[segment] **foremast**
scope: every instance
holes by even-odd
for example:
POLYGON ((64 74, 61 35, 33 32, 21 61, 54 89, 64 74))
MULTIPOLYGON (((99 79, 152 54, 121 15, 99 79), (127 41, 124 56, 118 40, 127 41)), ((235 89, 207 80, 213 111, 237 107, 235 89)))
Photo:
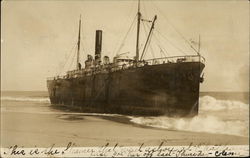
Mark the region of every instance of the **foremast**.
POLYGON ((154 21, 146 20, 141 18, 142 16, 141 12, 140 11, 140 0, 138 0, 138 5, 137 20, 137 31, 136 46, 136 52, 135 61, 138 62, 141 60, 142 60, 142 58, 146 50, 147 45, 149 41, 150 36, 152 35, 152 30, 153 32, 155 22, 157 18, 156 14, 153 20, 154 21), (147 39, 143 49, 142 55, 141 56, 139 60, 139 45, 140 29, 140 21, 142 20, 149 22, 153 22, 152 23, 147 39))
POLYGON ((140 0, 138 0, 138 5, 137 20, 137 32, 136 47, 136 56, 135 59, 137 63, 139 59, 139 41, 140 27, 141 16, 140 9, 140 0))
POLYGON ((77 55, 76 68, 77 70, 81 69, 80 62, 79 61, 80 47, 81 32, 81 16, 80 14, 79 25, 79 32, 78 36, 77 49, 77 55))

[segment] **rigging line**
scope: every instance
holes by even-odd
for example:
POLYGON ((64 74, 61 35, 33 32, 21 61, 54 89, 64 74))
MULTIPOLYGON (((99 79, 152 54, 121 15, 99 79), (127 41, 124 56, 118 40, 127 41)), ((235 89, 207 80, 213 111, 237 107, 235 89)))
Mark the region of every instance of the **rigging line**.
MULTIPOLYGON (((152 45, 149 45, 151 52, 151 56, 152 54, 153 58, 155 58, 154 49, 153 51, 152 45)), ((150 43, 149 42, 149 44, 150 44, 150 43)))
POLYGON ((160 41, 156 35, 155 33, 154 35, 156 36, 152 36, 155 37, 156 41, 160 44, 157 44, 158 48, 160 48, 160 53, 162 53, 165 57, 170 56, 170 55, 167 50, 163 47, 160 46, 162 45, 160 41), (167 54, 167 55, 166 56, 166 54, 167 54))
MULTIPOLYGON (((162 49, 165 50, 161 52, 163 52, 165 56, 170 56, 170 54, 168 54, 166 49, 163 47, 161 48, 160 44, 161 45, 162 45, 160 41, 157 36, 157 34, 152 34, 152 38, 155 37, 155 38, 159 44, 155 44, 159 46, 158 47, 162 50, 162 49), (167 55, 165 53, 166 51, 167 55), (164 51, 165 51, 165 52, 164 53, 164 51)), ((149 28, 148 24, 147 27, 149 28)))
POLYGON ((170 55, 166 49, 162 48, 159 46, 162 50, 162 51, 165 56, 165 57, 170 56, 170 55))
POLYGON ((163 54, 161 50, 160 51, 160 58, 162 58, 166 56, 163 54))
MULTIPOLYGON (((151 43, 152 35, 149 42, 150 43, 148 43, 152 57, 155 58, 154 50, 153 49, 151 43)), ((153 31, 152 34, 153 36, 153 31)), ((145 54, 146 54, 146 53, 145 52, 145 54)))
POLYGON ((124 43, 129 33, 134 25, 133 25, 136 19, 137 15, 136 13, 136 15, 133 20, 133 21, 130 26, 129 29, 126 34, 118 50, 116 52, 116 56, 118 53, 124 45, 124 43))
POLYGON ((75 48, 77 44, 73 45, 73 46, 69 52, 70 52, 66 58, 66 61, 63 66, 61 70, 60 69, 58 73, 57 74, 57 75, 61 75, 61 74, 69 60, 71 55, 74 54, 72 52, 74 48, 75 48))
MULTIPOLYGON (((158 34, 167 41, 176 49, 181 52, 185 55, 187 55, 183 50, 179 48, 174 44, 167 38, 156 29, 158 28, 155 29, 158 34)), ((149 28, 151 27, 147 25, 149 24, 145 25, 149 28)))
MULTIPOLYGON (((84 53, 86 53, 87 54, 86 49, 87 49, 87 47, 85 49, 84 38, 83 37, 81 37, 81 40, 82 42, 80 43, 81 44, 81 47, 83 49, 83 51, 80 51, 80 54, 82 54, 82 57, 84 57, 84 53)), ((82 29, 83 30, 83 29, 82 29)), ((83 31, 82 32, 83 32, 83 31)))
MULTIPOLYGON (((81 48, 83 48, 83 50, 86 54, 87 57, 87 54, 91 52, 89 47, 90 46, 86 44, 86 39, 85 41, 86 36, 84 35, 86 35, 84 30, 86 29, 83 29, 83 25, 81 25, 81 31, 82 29, 81 33, 82 31, 81 36, 81 41, 80 45, 81 43, 81 48)), ((81 53, 79 54, 82 54, 82 58, 84 58, 84 53, 79 52, 81 53)), ((83 23, 84 25, 84 22, 83 23)))
MULTIPOLYGON (((154 35, 153 32, 152 32, 148 45, 149 46, 151 51, 151 55, 152 55, 154 59, 155 57, 154 51, 151 44, 151 43, 153 35, 154 35)), ((145 53, 146 55, 146 51, 147 51, 146 49, 145 53)), ((148 25, 147 24, 147 26, 148 26, 148 25)), ((144 25, 144 27, 145 27, 145 26, 144 25)), ((148 48, 147 47, 147 49, 148 49, 148 48)))
MULTIPOLYGON (((84 29, 81 29, 83 33, 81 37, 81 42, 82 40, 81 45, 83 49, 86 54, 89 52, 91 52, 87 44, 86 45, 86 40, 84 40, 86 36, 84 36, 85 34, 84 33, 84 29)), ((83 55, 83 57, 84 57, 84 56, 83 55)))
POLYGON ((155 2, 152 2, 152 0, 151 1, 155 8, 160 12, 158 13, 161 13, 165 19, 170 25, 171 27, 172 25, 172 29, 173 27, 175 31, 182 37, 185 42, 187 42, 187 43, 197 54, 197 50, 193 48, 192 44, 183 36, 185 35, 181 35, 183 34, 179 31, 178 30, 168 19, 165 15, 154 3, 155 2))
POLYGON ((145 22, 143 21, 142 23, 143 25, 145 37, 147 37, 146 27, 145 26, 145 22))
MULTIPOLYGON (((147 34, 145 25, 146 25, 144 21, 142 21, 143 26, 144 30, 145 37, 147 38, 147 34)), ((141 58, 143 58, 142 56, 141 58)))
MULTIPOLYGON (((152 38, 155 37, 155 38, 159 44, 158 45, 156 42, 155 45, 156 45, 161 49, 160 52, 161 57, 162 57, 162 53, 164 57, 167 57, 165 53, 161 47, 160 47, 159 43, 160 45, 161 44, 156 38, 156 36, 152 36, 152 38)), ((155 41, 153 39, 152 43, 155 41)), ((150 44, 151 49, 152 51, 152 48, 150 44)), ((152 45, 153 45, 153 44, 152 44, 152 45)))
MULTIPOLYGON (((86 48, 84 50, 85 54, 86 52, 85 57, 87 57, 87 54, 90 53, 91 53, 91 49, 90 45, 88 45, 86 40, 83 39, 87 38, 87 32, 90 32, 86 29, 88 28, 87 25, 83 25, 86 24, 88 23, 88 19, 86 18, 81 19, 83 20, 82 23, 84 24, 81 26, 82 34, 81 39, 82 43, 81 41, 82 45, 82 48, 86 48), (85 26, 87 27, 84 27, 85 26)), ((84 12, 82 15, 86 15, 84 12)), ((86 6, 84 7, 85 9, 86 11, 86 6)), ((84 54, 83 57, 84 59, 84 54)))
MULTIPOLYGON (((60 69, 58 73, 57 74, 57 75, 61 75, 62 72, 67 64, 69 60, 71 55, 76 53, 72 53, 73 49, 77 46, 77 42, 72 43, 74 44, 72 48, 71 48, 69 52, 71 52, 67 55, 66 59, 67 57, 66 61, 63 66, 61 70, 60 69)), ((76 34, 76 33, 77 32, 73 33, 76 34)))
POLYGON ((163 49, 160 45, 156 45, 159 47, 160 51, 160 53, 161 53, 165 56, 163 57, 171 56, 167 53, 168 52, 164 50, 164 47, 163 49), (166 54, 167 54, 167 55, 166 56, 166 54))
POLYGON ((163 55, 164 59, 166 57, 169 57, 165 54, 164 50, 160 47, 161 46, 157 44, 157 45, 159 49, 159 51, 161 55, 161 58, 163 55))
MULTIPOLYGON (((152 31, 152 37, 151 38, 155 37, 155 38, 158 42, 159 43, 161 44, 159 40, 157 39, 155 33, 154 35, 152 31)), ((153 50, 151 44, 150 46, 151 52, 153 50)), ((153 54, 151 53, 154 58, 154 52, 153 54)), ((146 26, 149 28, 149 26, 147 24, 146 26)), ((167 55, 163 52, 165 56, 167 55)), ((145 27, 145 26, 144 25, 144 27, 145 27)), ((157 43, 157 45, 158 45, 158 44, 157 43)))
MULTIPOLYGON (((145 24, 146 22, 143 21, 142 23, 143 25, 145 37, 147 37, 147 34, 145 24)), ((154 53, 153 55, 151 51, 151 55, 153 56, 154 59, 154 53)), ((147 43, 149 44, 151 43, 147 43)), ((151 46, 152 45, 150 45, 150 46, 151 46)), ((145 51, 146 53, 146 50, 145 51)))
MULTIPOLYGON (((146 25, 144 21, 143 24, 146 40, 147 38, 146 28, 145 25, 146 25)), ((141 55, 141 60, 144 56, 146 51, 147 51, 148 45, 146 45, 145 48, 144 54, 141 55)), ((150 40, 150 37, 149 38, 150 40)))
POLYGON ((160 43, 161 44, 159 41, 160 44, 158 44, 157 43, 158 49, 159 47, 161 54, 162 52, 165 57, 170 56, 171 56, 168 52, 164 47, 161 47, 160 43))
POLYGON ((170 56, 170 54, 168 52, 163 46, 161 47, 162 44, 155 33, 154 36, 157 41, 160 44, 157 44, 158 46, 161 50, 164 50, 162 51, 164 54, 167 57, 167 56, 170 56), (165 54, 166 51, 166 54, 165 54), (166 55, 167 54, 167 55, 166 55))
POLYGON ((69 67, 69 70, 72 66, 73 62, 75 59, 74 59, 76 54, 78 53, 74 53, 74 55, 72 59, 71 63, 69 67))
MULTIPOLYGON (((142 54, 141 59, 143 59, 144 56, 144 57, 148 49, 148 47, 150 45, 151 42, 151 39, 152 39, 152 34, 149 35, 149 40, 148 40, 148 44, 146 45, 144 53, 142 54)), ((145 26, 144 29, 145 29, 145 26)), ((153 32, 152 33, 153 33, 153 32)))
POLYGON ((81 64, 82 59, 84 55, 85 50, 82 43, 81 45, 80 43, 81 50, 79 52, 79 61, 77 61, 81 64))
MULTIPOLYGON (((142 58, 144 58, 148 50, 148 48, 150 46, 151 43, 151 39, 152 39, 152 34, 150 35, 149 40, 145 50, 146 49, 145 52, 142 58)), ((153 33, 153 32, 152 32, 153 33)), ((154 55, 153 55, 154 56, 154 55)))
MULTIPOLYGON (((80 41, 80 47, 81 47, 83 51, 80 51, 79 54, 79 62, 81 63, 82 60, 84 60, 84 54, 85 52, 87 55, 87 50, 89 53, 87 46, 85 48, 84 40, 85 42, 84 37, 85 37, 84 34, 85 36, 84 32, 83 25, 81 25, 81 34, 80 39, 81 43, 80 41)), ((81 21, 84 23, 82 20, 81 21)))
MULTIPOLYGON (((124 22, 119 24, 124 24, 122 25, 123 27, 125 23, 126 25, 129 21, 130 17, 131 16, 133 12, 132 11, 134 8, 135 3, 132 2, 130 5, 129 16, 128 15, 126 21, 122 21, 124 22)), ((112 57, 114 55, 119 45, 118 46, 119 42, 119 40, 120 42, 123 36, 120 36, 116 43, 113 51, 112 52, 112 57)))
POLYGON ((119 48, 116 52, 116 56, 118 54, 124 45, 125 42, 131 30, 133 30, 135 22, 137 16, 136 14, 128 30, 123 39, 119 48))
POLYGON ((82 28, 83 32, 82 30, 83 34, 81 37, 81 42, 82 40, 81 44, 81 48, 84 50, 79 53, 82 55, 82 59, 84 59, 84 52, 86 57, 88 53, 91 52, 89 49, 88 45, 87 45, 85 40, 83 39, 85 39, 83 35, 84 35, 84 34, 83 30, 84 31, 82 28))
POLYGON ((88 54, 83 45, 82 47, 83 51, 82 52, 82 60, 84 60, 84 54, 88 55, 86 54, 88 54))
POLYGON ((156 29, 156 32, 163 38, 167 41, 175 48, 184 54, 187 55, 184 51, 179 48, 174 44, 167 38, 163 35, 156 29))
POLYGON ((87 56, 87 54, 91 53, 90 49, 85 40, 85 43, 83 39, 82 42, 83 40, 82 45, 83 51, 85 52, 85 56, 84 57, 84 53, 82 58, 86 58, 87 56))
POLYGON ((162 44, 161 43, 157 36, 156 35, 154 36, 156 40, 157 40, 159 44, 156 45, 160 48, 160 50, 164 55, 166 57, 171 55, 168 53, 168 52, 163 46, 161 47, 162 44), (166 56, 166 54, 167 54, 167 55, 166 56))
POLYGON ((76 50, 77 43, 76 43, 73 48, 71 52, 71 56, 68 57, 68 59, 69 63, 68 61, 66 65, 65 63, 64 71, 67 70, 65 71, 69 70, 68 67, 70 63, 70 59, 75 56, 76 53, 73 51, 73 49, 76 50))

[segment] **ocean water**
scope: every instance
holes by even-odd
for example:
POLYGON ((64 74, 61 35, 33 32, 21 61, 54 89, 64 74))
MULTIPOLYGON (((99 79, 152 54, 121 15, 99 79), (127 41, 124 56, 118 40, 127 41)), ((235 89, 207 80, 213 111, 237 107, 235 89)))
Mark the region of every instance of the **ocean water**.
POLYGON ((192 118, 172 118, 164 116, 154 117, 131 117, 131 121, 135 123, 144 125, 154 127, 162 128, 172 130, 190 131, 197 132, 203 132, 210 133, 225 134, 241 136, 249 136, 249 93, 231 92, 201 92, 199 100, 199 115, 192 118))
MULTIPOLYGON (((249 93, 235 92, 201 92, 199 102, 199 115, 192 118, 173 118, 164 116, 152 117, 143 117, 129 116, 114 114, 97 114, 93 113, 88 115, 99 115, 114 117, 118 116, 122 116, 130 119, 131 123, 134 123, 146 126, 161 128, 169 130, 188 131, 195 132, 212 133, 233 135, 242 136, 248 137, 249 133, 249 93)), ((32 91, 26 92, 5 91, 1 93, 1 112, 33 113, 34 114, 67 114, 78 115, 83 113, 72 112, 69 110, 61 110, 51 107, 47 92, 32 91)))

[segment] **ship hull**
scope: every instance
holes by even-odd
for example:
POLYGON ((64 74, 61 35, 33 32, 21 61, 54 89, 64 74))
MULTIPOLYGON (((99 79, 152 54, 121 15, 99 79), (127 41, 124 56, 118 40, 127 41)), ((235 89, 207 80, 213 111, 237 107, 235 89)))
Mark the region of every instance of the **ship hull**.
POLYGON ((122 70, 106 73, 101 73, 93 75, 68 79, 61 79, 47 80, 47 85, 51 104, 58 105, 58 104, 76 107, 84 112, 129 114, 132 115, 156 115, 179 116, 194 116, 198 114, 199 106, 199 95, 200 75, 204 67, 204 64, 200 62, 183 62, 181 63, 169 63, 157 65, 150 65, 122 70))

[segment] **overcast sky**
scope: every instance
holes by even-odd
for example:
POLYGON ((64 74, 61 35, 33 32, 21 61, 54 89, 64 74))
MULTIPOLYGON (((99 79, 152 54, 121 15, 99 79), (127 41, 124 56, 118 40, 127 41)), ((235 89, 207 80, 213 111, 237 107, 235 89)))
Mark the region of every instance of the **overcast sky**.
MULTIPOLYGON (((79 15, 82 14, 82 40, 81 59, 82 63, 86 58, 86 54, 94 54, 94 46, 95 30, 99 29, 103 30, 103 55, 114 56, 119 48, 136 14, 137 8, 137 1, 115 1, 42 1, 6 1, 2 2, 1 15, 1 90, 46 90, 46 78, 52 76, 73 68, 75 63, 71 64, 74 59, 75 47, 77 40, 79 15)), ((198 41, 199 34, 201 37, 201 54, 206 58, 205 77, 205 81, 201 86, 201 91, 248 91, 249 83, 249 4, 247 0, 238 1, 216 1, 212 0, 204 1, 194 1, 190 0, 176 1, 142 1, 141 8, 143 18, 151 20, 156 13, 158 17, 151 43, 154 53, 149 50, 145 58, 161 57, 158 45, 166 50, 169 55, 195 54, 185 40, 189 41, 198 41)), ((135 56, 135 24, 132 28, 119 53, 129 52, 129 56, 135 56)), ((145 38, 145 29, 150 25, 146 24, 141 27, 141 45, 143 45, 145 38)))

